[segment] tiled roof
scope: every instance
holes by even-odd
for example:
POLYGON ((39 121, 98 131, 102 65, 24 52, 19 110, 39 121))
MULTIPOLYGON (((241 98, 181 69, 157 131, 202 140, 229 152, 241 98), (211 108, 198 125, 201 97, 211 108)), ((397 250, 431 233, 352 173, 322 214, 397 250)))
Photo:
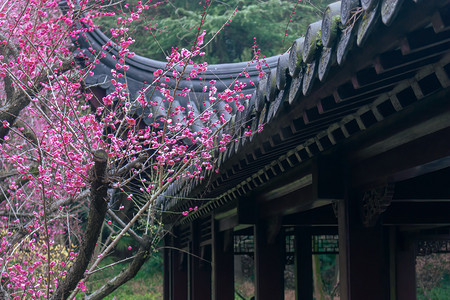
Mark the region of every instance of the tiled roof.
MULTIPOLYGON (((248 86, 247 93, 254 93, 246 104, 246 111, 232 116, 234 124, 248 123, 254 130, 263 123, 265 130, 247 139, 239 128, 235 132, 238 141, 219 157, 220 172, 209 174, 206 180, 181 180, 174 182, 159 200, 159 204, 166 210, 182 211, 197 203, 202 209, 181 220, 186 222, 237 199, 262 186, 273 178, 302 164, 324 151, 384 120, 429 95, 450 86, 450 1, 429 0, 425 1, 399 0, 349 0, 329 4, 321 21, 310 24, 305 36, 296 40, 287 54, 266 59, 270 70, 267 77, 258 82, 256 88, 248 86), (185 201, 185 197, 211 199, 206 201, 185 201)), ((153 70, 164 67, 164 63, 137 56, 128 70, 129 88, 139 90, 146 81, 151 82, 153 70)), ((202 77, 217 77, 225 81, 241 72, 247 63, 212 65, 202 77)), ((105 82, 104 87, 108 92, 109 87, 105 78, 116 62, 108 56, 95 69, 95 75, 88 80, 90 84, 105 82)), ((200 82, 192 81, 182 83, 192 88, 191 101, 202 97, 200 82)), ((108 40, 98 30, 88 34, 89 43, 101 45, 108 40)), ((252 64, 249 69, 251 79, 256 82, 257 72, 252 64)), ((83 51, 88 51, 86 41, 82 41, 83 51)), ((171 222, 174 217, 170 214, 165 220, 171 222)))

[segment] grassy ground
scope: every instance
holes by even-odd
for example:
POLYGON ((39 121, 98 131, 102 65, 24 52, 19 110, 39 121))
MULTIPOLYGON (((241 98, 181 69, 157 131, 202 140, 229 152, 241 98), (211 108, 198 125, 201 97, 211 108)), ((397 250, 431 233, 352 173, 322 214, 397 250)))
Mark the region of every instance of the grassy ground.
MULTIPOLYGON (((163 296, 163 281, 162 258, 157 252, 141 269, 136 277, 104 299, 111 300, 160 300, 163 296)), ((428 289, 418 288, 417 295, 417 300, 433 300, 450 299, 450 274, 446 272, 442 276, 438 276, 440 280, 435 280, 433 287, 428 289)), ((91 292, 119 273, 125 264, 120 264, 93 275, 88 286, 88 292, 91 292)), ((250 280, 240 280, 238 279, 236 283, 236 289, 239 294, 235 294, 235 299, 241 300, 244 299, 250 299, 254 292, 253 282, 250 280)), ((119 259, 110 257, 104 260, 102 266, 110 264, 119 259)), ((289 290, 286 295, 286 299, 293 299, 293 291, 289 290)), ((83 299, 80 293, 78 299, 83 299)), ((439 257, 442 266, 442 257, 439 257)), ((434 262, 434 265, 441 265, 438 263, 434 262)))
MULTIPOLYGON (((147 262, 146 262, 136 276, 126 284, 122 286, 110 295, 103 299, 110 300, 114 299, 117 300, 127 299, 125 300, 160 300, 163 296, 163 285, 162 262, 161 257, 157 254, 147 262)), ((106 270, 92 276, 90 282, 87 286, 88 288, 88 292, 91 292, 119 273, 124 266, 123 264, 112 267, 106 270)), ((112 258, 105 258, 103 265, 108 265, 115 260, 112 258)))
POLYGON ((439 300, 450 299, 450 285, 446 285, 448 286, 436 287, 425 291, 421 289, 418 290, 417 300, 439 300))

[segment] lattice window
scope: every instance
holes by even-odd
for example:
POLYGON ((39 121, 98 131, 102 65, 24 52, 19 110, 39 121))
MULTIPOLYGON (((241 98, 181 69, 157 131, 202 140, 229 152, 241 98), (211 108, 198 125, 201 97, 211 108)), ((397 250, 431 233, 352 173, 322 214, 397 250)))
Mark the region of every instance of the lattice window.
POLYGON ((450 253, 450 240, 422 240, 417 242, 417 254, 418 256, 422 256, 429 255, 433 253, 450 253))
MULTIPOLYGON (((338 254, 339 251, 338 246, 338 235, 312 235, 312 254, 338 254)), ((295 246, 294 242, 295 240, 294 235, 286 235, 286 254, 295 254, 295 246)))
POLYGON ((254 240, 253 235, 234 235, 234 254, 242 254, 253 255, 254 251, 254 240))
MULTIPOLYGON (((338 241, 338 235, 314 235, 311 237, 312 241, 312 254, 339 254, 338 241)), ((254 251, 254 241, 252 235, 234 235, 234 254, 244 254, 253 255, 254 251)), ((292 233, 285 236, 285 250, 287 262, 288 264, 293 262, 293 257, 295 253, 295 237, 292 233)))
POLYGON ((286 235, 285 240, 286 241, 285 243, 286 249, 285 247, 286 254, 294 254, 295 252, 295 239, 294 235, 286 235))
POLYGON ((338 254, 339 252, 338 235, 313 235, 312 238, 312 253, 315 254, 338 254))
MULTIPOLYGON (((314 235, 310 238, 312 239, 312 254, 339 254, 338 243, 338 235, 314 235)), ((295 246, 295 238, 293 234, 291 234, 286 236, 286 264, 289 265, 294 264, 295 246)))

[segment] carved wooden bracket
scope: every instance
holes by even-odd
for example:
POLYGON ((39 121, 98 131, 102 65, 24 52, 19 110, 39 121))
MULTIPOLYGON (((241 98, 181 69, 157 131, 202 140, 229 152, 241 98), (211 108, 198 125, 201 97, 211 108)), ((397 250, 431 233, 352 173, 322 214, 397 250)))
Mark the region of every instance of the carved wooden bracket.
POLYGON ((339 200, 333 200, 332 202, 332 206, 334 214, 336 218, 337 220, 338 218, 338 214, 339 216, 338 212, 339 200))
POLYGON ((391 202, 394 192, 394 184, 388 182, 388 184, 371 189, 372 190, 365 191, 361 201, 360 207, 361 211, 362 219, 364 226, 369 227, 374 226, 378 219, 381 214, 387 209, 391 202))
POLYGON ((280 232, 282 225, 282 217, 278 216, 277 216, 270 218, 267 222, 267 243, 269 244, 273 244, 275 241, 277 237, 280 232))

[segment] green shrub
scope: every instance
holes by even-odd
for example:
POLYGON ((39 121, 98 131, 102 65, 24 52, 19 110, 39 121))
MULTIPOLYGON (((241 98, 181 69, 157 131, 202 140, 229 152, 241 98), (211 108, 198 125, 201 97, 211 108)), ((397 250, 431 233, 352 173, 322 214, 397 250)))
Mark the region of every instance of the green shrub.
MULTIPOLYGON (((157 251, 142 267, 136 276, 127 283, 119 288, 104 299, 109 300, 115 299, 118 300, 124 299, 129 300, 158 300, 162 299, 163 288, 162 257, 157 251)), ((126 263, 122 264, 119 264, 93 275, 87 285, 88 292, 92 292, 103 285, 108 280, 117 275, 126 265, 126 263)), ((101 267, 115 262, 116 258, 112 257, 108 257, 103 260, 101 267)), ((83 295, 79 293, 77 299, 82 299, 83 295)))

